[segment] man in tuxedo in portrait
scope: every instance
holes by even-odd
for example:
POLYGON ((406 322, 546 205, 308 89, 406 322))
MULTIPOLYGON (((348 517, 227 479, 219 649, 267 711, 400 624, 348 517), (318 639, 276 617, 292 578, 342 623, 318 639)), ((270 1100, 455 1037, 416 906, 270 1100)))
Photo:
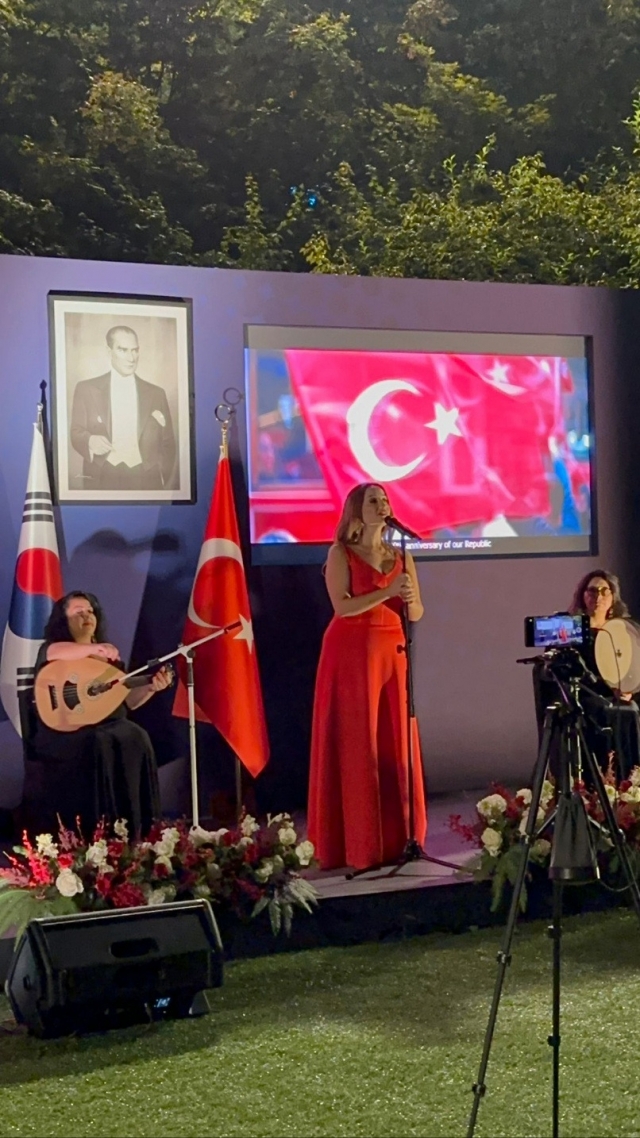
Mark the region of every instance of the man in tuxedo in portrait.
POLYGON ((138 491, 177 489, 176 444, 166 393, 162 387, 142 379, 136 373, 140 352, 137 333, 129 327, 120 324, 109 329, 106 338, 110 359, 110 370, 104 374, 78 383, 74 392, 70 434, 71 445, 83 458, 83 489, 138 491))

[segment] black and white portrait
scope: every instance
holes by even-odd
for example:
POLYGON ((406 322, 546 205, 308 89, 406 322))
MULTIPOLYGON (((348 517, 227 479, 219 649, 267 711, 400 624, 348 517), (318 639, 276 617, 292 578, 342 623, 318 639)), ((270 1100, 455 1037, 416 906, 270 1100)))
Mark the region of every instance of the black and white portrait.
POLYGON ((50 294, 50 314, 55 464, 58 501, 115 502, 193 501, 191 335, 190 302, 50 294))

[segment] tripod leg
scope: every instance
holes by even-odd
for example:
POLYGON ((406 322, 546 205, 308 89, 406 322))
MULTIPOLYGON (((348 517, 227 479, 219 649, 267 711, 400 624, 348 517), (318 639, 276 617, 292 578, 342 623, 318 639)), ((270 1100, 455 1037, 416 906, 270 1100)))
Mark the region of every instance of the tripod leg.
POLYGON ((480 1103, 486 1092, 485 1079, 507 967, 511 961, 511 948, 532 844, 536 835, 536 823, 543 785, 548 766, 551 740, 554 733, 556 720, 556 708, 550 707, 546 712, 539 752, 534 770, 532 795, 526 829, 522 839, 519 866, 513 890, 507 922, 501 947, 497 955, 498 969, 486 1031, 477 1081, 472 1087, 474 1098, 466 1138, 473 1138, 480 1103))
POLYGON ((582 724, 578 722, 578 730, 586 760, 586 764, 591 774, 599 801, 605 818, 608 831, 617 853, 623 870, 623 874, 630 891, 635 912, 640 921, 640 887, 634 874, 629 857, 625 838, 617 822, 611 802, 608 796, 600 768, 593 754, 587 745, 584 734, 582 724))
POLYGON ((552 1112, 553 1124, 552 1128, 553 1138, 558 1138, 559 1130, 559 1086, 560 1064, 560 1001, 562 913, 563 884, 561 880, 553 880, 553 909, 552 924, 549 929, 553 944, 552 1017, 552 1034, 547 1038, 553 1052, 552 1112))

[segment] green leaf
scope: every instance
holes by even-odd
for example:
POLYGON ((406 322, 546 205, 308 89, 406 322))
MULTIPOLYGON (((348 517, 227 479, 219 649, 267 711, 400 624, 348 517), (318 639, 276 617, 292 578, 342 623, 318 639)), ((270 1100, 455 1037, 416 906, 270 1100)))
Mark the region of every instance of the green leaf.
POLYGON ((36 917, 63 915, 77 912, 79 907, 73 899, 60 896, 53 898, 40 898, 33 891, 13 888, 0 893, 0 936, 15 927, 16 942, 30 921, 36 917))
POLYGON ((252 918, 257 916, 261 912, 269 905, 270 901, 269 895, 265 893, 255 904, 252 910, 251 915, 252 918))

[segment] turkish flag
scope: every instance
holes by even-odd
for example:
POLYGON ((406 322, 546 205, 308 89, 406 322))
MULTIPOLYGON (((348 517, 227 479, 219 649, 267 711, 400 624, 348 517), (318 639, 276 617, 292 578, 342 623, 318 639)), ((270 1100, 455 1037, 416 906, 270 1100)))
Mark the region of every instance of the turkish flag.
MULTIPOLYGON (((214 725, 252 776, 258 775, 269 759, 269 748, 259 673, 228 458, 221 454, 204 539, 198 562, 183 634, 183 643, 188 645, 225 626, 240 621, 241 628, 199 646, 195 652, 194 669, 194 693, 198 718, 214 725)), ((176 716, 187 717, 186 666, 182 660, 173 711, 176 716)))
POLYGON ((338 509, 352 485, 365 481, 384 483, 392 497, 394 512, 425 538, 435 530, 473 523, 486 523, 503 514, 515 519, 550 515, 549 479, 550 463, 549 439, 562 424, 562 394, 567 388, 566 370, 560 358, 405 352, 339 351, 290 349, 286 353, 289 374, 318 461, 338 509))

